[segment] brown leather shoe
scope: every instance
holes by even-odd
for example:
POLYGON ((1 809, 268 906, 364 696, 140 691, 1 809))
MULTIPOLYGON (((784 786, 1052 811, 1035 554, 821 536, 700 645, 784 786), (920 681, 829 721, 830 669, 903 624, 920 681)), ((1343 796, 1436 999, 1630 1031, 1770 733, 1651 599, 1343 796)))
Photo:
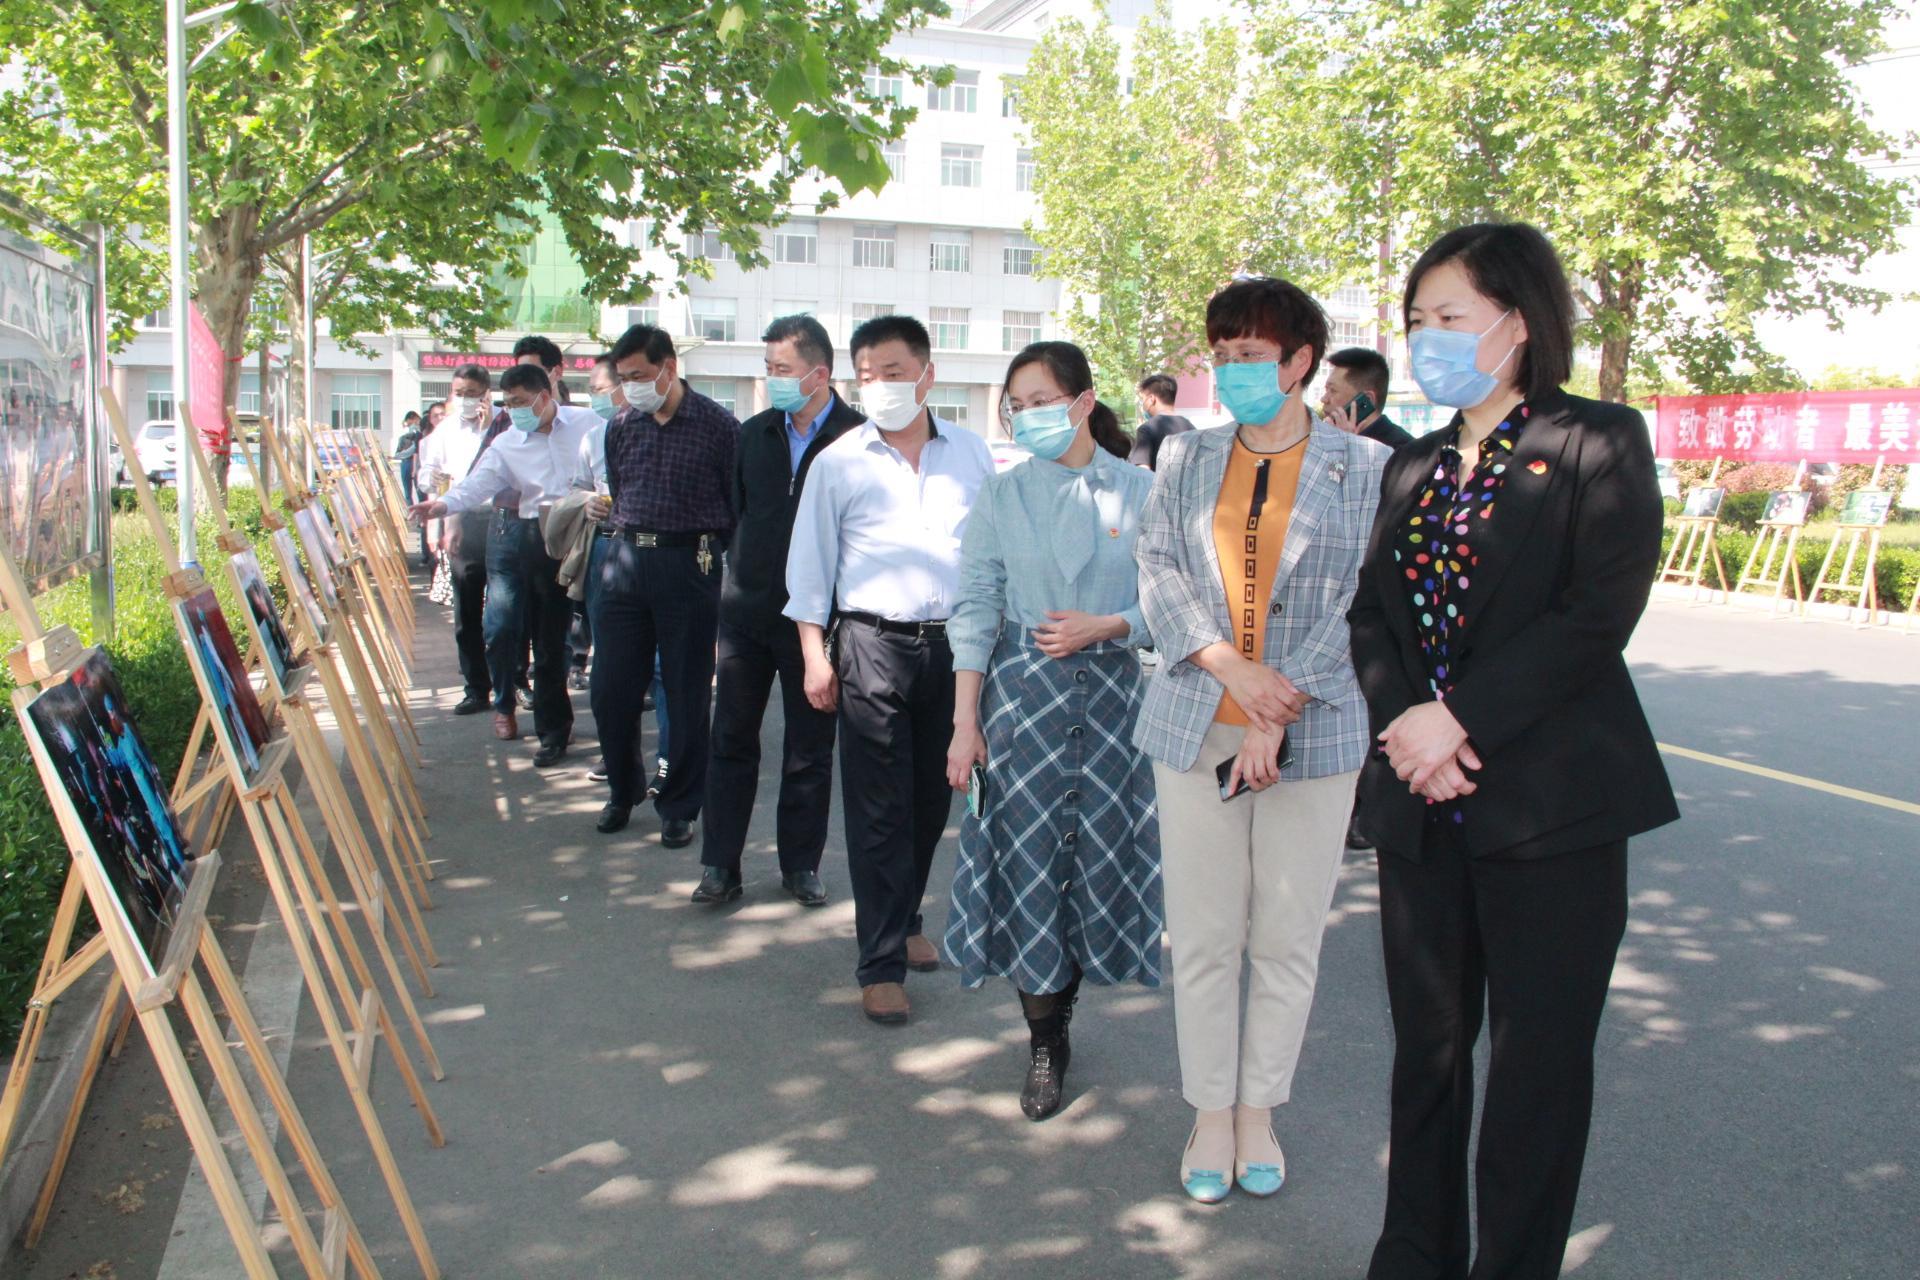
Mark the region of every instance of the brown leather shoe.
POLYGON ((496 712, 494 716, 493 727, 496 738, 505 741, 517 740, 520 736, 514 711, 496 712))
POLYGON ((908 1021, 910 1007, 903 984, 895 982, 883 982, 862 987, 862 1005, 865 1015, 874 1022, 885 1024, 898 1024, 908 1021))
POLYGON ((931 942, 923 935, 911 935, 906 942, 906 961, 908 969, 919 972, 935 972, 941 967, 937 951, 931 942))

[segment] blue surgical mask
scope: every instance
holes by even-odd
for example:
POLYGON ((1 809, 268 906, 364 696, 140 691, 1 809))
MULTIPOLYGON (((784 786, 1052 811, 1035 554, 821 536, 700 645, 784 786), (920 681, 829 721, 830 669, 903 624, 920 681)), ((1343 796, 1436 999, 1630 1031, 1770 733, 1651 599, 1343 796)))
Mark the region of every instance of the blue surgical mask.
POLYGON ((527 407, 509 407, 509 414, 512 426, 525 433, 532 433, 537 431, 541 425, 539 412, 535 409, 527 407))
POLYGON ((1049 461, 1058 459, 1070 448, 1077 434, 1078 426, 1070 420, 1071 401, 1058 404, 1028 408, 1012 415, 1012 432, 1014 441, 1029 450, 1036 456, 1049 461))
POLYGON ((1278 414, 1287 397, 1278 385, 1279 367, 1275 360, 1255 363, 1235 363, 1219 365, 1214 369, 1216 392, 1222 405, 1237 423, 1256 426, 1271 422, 1278 414))
POLYGON ((794 413, 804 407, 810 397, 800 389, 803 378, 770 376, 766 379, 769 401, 773 408, 788 413, 794 413))
POLYGON ((1479 334, 1423 326, 1412 333, 1409 339, 1410 369, 1417 384, 1431 402, 1441 405, 1461 409, 1473 408, 1487 400, 1501 385, 1497 373, 1520 347, 1516 342, 1492 373, 1477 369, 1479 343, 1512 314, 1510 310, 1479 334))
POLYGON ((590 393, 590 408, 604 421, 610 421, 617 411, 611 393, 590 393))

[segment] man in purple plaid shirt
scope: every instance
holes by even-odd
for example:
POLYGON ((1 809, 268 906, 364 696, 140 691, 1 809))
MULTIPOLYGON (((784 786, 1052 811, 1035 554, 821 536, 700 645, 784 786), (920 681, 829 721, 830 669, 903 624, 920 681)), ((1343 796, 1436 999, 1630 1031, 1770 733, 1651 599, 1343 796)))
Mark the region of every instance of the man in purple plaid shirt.
POLYGON ((666 719, 672 723, 665 780, 656 798, 664 846, 688 846, 705 792, 722 554, 735 522, 731 488, 740 428, 732 413, 685 385, 670 335, 654 326, 635 325, 617 341, 611 352, 627 407, 608 423, 605 441, 608 494, 596 500, 590 513, 604 518, 591 555, 590 621, 597 651, 590 682, 591 703, 601 740, 610 795, 596 827, 605 834, 621 830, 647 789, 638 754, 643 697, 658 653, 666 697, 666 719))

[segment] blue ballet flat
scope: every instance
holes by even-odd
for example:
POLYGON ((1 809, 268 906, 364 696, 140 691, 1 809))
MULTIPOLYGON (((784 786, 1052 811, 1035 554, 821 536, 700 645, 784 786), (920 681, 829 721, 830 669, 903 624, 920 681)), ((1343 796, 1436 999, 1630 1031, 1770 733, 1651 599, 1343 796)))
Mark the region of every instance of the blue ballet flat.
POLYGON ((1204 1170, 1188 1170, 1183 1181, 1183 1188, 1188 1196, 1199 1203, 1216 1204, 1224 1200, 1230 1192, 1230 1184, 1224 1173, 1204 1170))
POLYGON ((1246 1165, 1237 1173, 1236 1182, 1241 1190, 1251 1195, 1264 1198, 1276 1194, 1285 1182, 1285 1170, 1278 1165, 1254 1163, 1246 1165))

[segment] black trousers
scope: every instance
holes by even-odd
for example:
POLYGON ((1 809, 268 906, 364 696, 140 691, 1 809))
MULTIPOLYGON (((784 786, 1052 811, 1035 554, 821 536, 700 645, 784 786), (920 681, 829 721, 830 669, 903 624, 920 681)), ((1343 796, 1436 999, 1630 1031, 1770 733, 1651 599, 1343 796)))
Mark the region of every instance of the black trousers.
POLYGON ((783 872, 818 871, 827 832, 836 716, 813 709, 804 693, 804 662, 795 625, 785 621, 764 638, 724 624, 719 627, 717 673, 701 862, 708 866, 738 870, 754 803, 761 755, 761 724, 777 674, 783 705, 784 735, 776 837, 779 865, 783 872))
POLYGON ((599 733, 612 804, 633 805, 645 796, 647 769, 643 771, 639 754, 643 700, 658 656, 672 731, 667 736, 668 776, 655 804, 661 818, 690 821, 699 817, 706 788, 720 575, 718 560, 703 573, 693 547, 640 548, 616 539, 597 537, 590 558, 589 610, 597 651, 590 675, 590 698, 599 733))
POLYGON ((576 669, 583 671, 587 669, 592 647, 592 630, 586 602, 582 600, 573 602, 570 637, 572 664, 576 669))
POLYGON ((944 637, 926 639, 879 631, 869 625, 842 619, 837 629, 836 666, 840 682, 839 723, 843 803, 859 952, 856 976, 860 985, 904 981, 907 937, 923 932, 921 906, 935 850, 946 828, 954 794, 945 779, 946 754, 951 740, 954 688, 951 651, 944 637))
POLYGON ((505 709, 513 706, 512 666, 531 638, 534 724, 536 735, 543 744, 566 741, 571 735, 574 717, 567 682, 571 602, 557 576, 560 562, 547 554, 537 521, 496 515, 489 533, 487 619, 492 622, 497 612, 504 621, 489 636, 488 649, 497 708, 501 705, 504 690, 505 709), (515 619, 523 630, 509 630, 515 619))
POLYGON ((1592 1110, 1594 1045, 1627 912, 1627 861, 1625 841, 1540 860, 1470 858, 1452 833, 1429 828, 1420 862, 1382 851, 1378 859, 1386 977, 1395 1033, 1387 1201, 1384 1226, 1368 1272, 1369 1280, 1549 1280, 1559 1275, 1582 1172, 1592 1110), (1467 1156, 1474 1104, 1474 1050, 1484 1009, 1491 1019, 1491 1050, 1474 1184, 1479 1223, 1478 1252, 1471 1265, 1467 1156))
POLYGON ((493 688, 483 622, 488 577, 486 555, 489 542, 490 511, 449 517, 459 523, 455 539, 455 549, 448 559, 453 597, 454 637, 465 693, 483 703, 490 702, 493 688))

